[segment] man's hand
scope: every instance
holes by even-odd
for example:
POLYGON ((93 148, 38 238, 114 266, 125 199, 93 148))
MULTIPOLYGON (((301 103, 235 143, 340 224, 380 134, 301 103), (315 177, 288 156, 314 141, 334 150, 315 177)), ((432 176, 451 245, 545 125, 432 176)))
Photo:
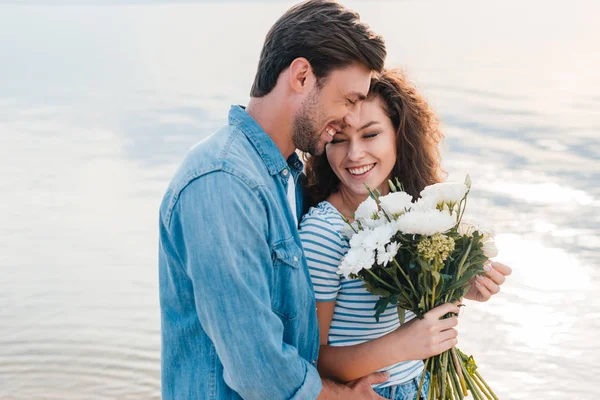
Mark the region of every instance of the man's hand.
POLYGON ((496 294, 500 291, 500 287, 505 281, 507 276, 509 276, 512 272, 511 268, 503 264, 494 261, 485 265, 484 267, 486 276, 478 276, 471 281, 471 287, 464 297, 468 299, 483 302, 490 300, 491 296, 496 294))
POLYGON ((372 389, 371 385, 386 382, 389 378, 389 374, 386 372, 377 372, 344 384, 337 383, 327 379, 322 380, 323 388, 317 400, 360 400, 364 399, 381 400, 385 400, 385 398, 381 397, 372 389))

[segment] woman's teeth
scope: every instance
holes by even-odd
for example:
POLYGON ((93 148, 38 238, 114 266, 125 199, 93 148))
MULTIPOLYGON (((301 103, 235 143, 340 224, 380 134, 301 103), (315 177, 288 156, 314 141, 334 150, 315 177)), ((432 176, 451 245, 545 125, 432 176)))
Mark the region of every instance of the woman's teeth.
POLYGON ((371 170, 375 165, 374 163, 369 165, 357 168, 348 168, 348 171, 353 175, 361 175, 371 170))
POLYGON ((330 127, 329 126, 326 130, 327 134, 328 134, 332 137, 334 136, 336 132, 335 129, 334 129, 330 127))

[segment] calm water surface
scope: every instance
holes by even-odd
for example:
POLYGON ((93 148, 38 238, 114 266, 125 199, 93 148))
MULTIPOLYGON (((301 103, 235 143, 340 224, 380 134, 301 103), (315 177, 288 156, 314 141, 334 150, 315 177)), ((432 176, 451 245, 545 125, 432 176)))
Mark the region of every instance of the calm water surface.
MULTIPOLYGON (((0 6, 0 309, 0 399, 159 399, 159 311, 157 291, 157 210, 164 188, 186 150, 225 122, 230 103, 246 103, 264 34, 290 3, 103 5, 102 1, 89 1, 87 6, 0 6)), ((451 179, 462 180, 470 172, 474 184, 469 213, 496 228, 502 260, 516 271, 499 296, 488 304, 469 304, 461 319, 461 348, 475 355, 482 373, 502 399, 597 399, 600 350, 600 159, 600 28, 596 21, 600 8, 595 2, 567 1, 440 2, 347 2, 387 39, 390 65, 404 67, 439 112, 447 137, 444 147, 445 166, 451 179)))

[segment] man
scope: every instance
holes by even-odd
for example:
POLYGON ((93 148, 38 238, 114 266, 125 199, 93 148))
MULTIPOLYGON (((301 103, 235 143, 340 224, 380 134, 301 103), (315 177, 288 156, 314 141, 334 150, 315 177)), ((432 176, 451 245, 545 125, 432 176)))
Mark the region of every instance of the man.
POLYGON ((369 385, 387 380, 385 374, 376 374, 344 386, 321 380, 316 369, 319 343, 314 295, 297 228, 297 220, 303 207, 297 181, 303 166, 294 150, 318 154, 344 124, 356 123, 362 100, 367 96, 372 72, 383 69, 386 52, 383 40, 360 21, 357 14, 332 1, 312 0, 294 6, 277 21, 266 37, 248 107, 232 106, 228 125, 194 147, 187 155, 166 192, 160 210, 159 274, 162 323, 162 394, 164 399, 268 399, 377 398, 369 385))

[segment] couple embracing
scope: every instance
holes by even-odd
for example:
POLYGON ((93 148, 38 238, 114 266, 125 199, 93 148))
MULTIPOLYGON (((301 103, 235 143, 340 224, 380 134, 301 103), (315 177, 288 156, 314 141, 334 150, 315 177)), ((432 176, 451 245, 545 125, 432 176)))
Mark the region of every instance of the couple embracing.
MULTIPOLYGON (((160 208, 159 274, 162 335, 162 399, 415 399, 424 369, 422 360, 454 347, 457 342, 458 317, 440 318, 449 313, 459 314, 457 304, 444 304, 428 312, 422 320, 409 314, 401 326, 393 305, 376 322, 372 309, 378 298, 365 291, 360 280, 346 279, 335 272, 349 246, 341 230, 368 194, 365 184, 386 194, 388 178, 397 178, 416 200, 424 187, 443 180, 438 144, 442 137, 433 111, 400 71, 384 69, 386 51, 383 39, 364 24, 354 12, 333 1, 310 0, 292 7, 275 23, 265 39, 248 106, 231 106, 227 125, 191 149, 169 185, 160 208), (304 153, 305 166, 295 150, 304 153)), ((475 280, 465 298, 484 302, 497 292, 511 269, 499 263, 491 263, 484 278, 475 280)))

